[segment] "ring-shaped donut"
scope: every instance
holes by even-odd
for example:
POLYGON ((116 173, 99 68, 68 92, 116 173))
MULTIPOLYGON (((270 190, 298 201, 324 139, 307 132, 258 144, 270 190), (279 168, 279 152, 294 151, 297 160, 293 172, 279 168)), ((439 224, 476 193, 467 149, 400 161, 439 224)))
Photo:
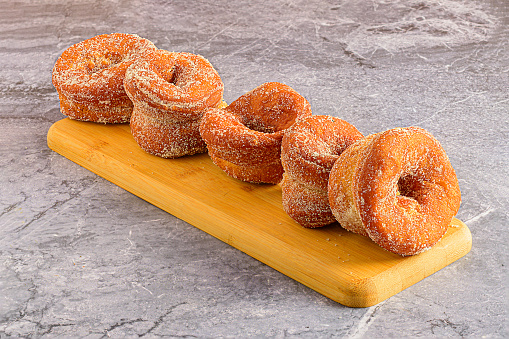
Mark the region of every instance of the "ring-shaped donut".
POLYGON ((281 159, 284 170, 283 179, 281 183, 283 207, 287 214, 304 227, 313 228, 324 226, 336 221, 329 206, 328 191, 329 173, 335 162, 344 150, 363 136, 354 126, 341 119, 325 115, 312 115, 298 121, 286 131, 282 141, 281 159))
POLYGON ((207 59, 201 56, 189 53, 181 53, 157 50, 146 54, 138 60, 127 70, 124 84, 126 92, 134 104, 133 114, 131 120, 131 131, 134 138, 141 148, 147 152, 165 158, 173 158, 206 152, 206 145, 199 134, 199 124, 205 110, 214 107, 221 107, 224 86, 219 75, 207 59))
POLYGON ((336 218, 343 227, 352 231, 369 236, 373 241, 388 251, 402 255, 414 255, 429 249, 443 237, 452 219, 459 209, 461 197, 458 181, 454 170, 444 150, 439 143, 429 132, 417 127, 397 128, 369 136, 358 141, 341 154, 331 170, 328 188, 330 206, 336 218))
POLYGON ((200 127, 200 133, 207 145, 209 155, 214 163, 229 175, 237 179, 249 182, 275 184, 281 182, 283 171, 281 163, 281 143, 285 130, 295 123, 299 119, 312 114, 309 102, 302 96, 289 86, 278 82, 267 82, 241 96, 225 108, 208 110, 203 117, 200 127))
POLYGON ((132 34, 113 33, 96 36, 73 45, 64 51, 56 62, 52 72, 52 81, 59 95, 61 112, 68 117, 76 120, 106 123, 124 123, 129 121, 132 112, 133 104, 126 94, 124 89, 123 82, 126 70, 136 58, 148 51, 156 49, 155 45, 148 40, 132 34))

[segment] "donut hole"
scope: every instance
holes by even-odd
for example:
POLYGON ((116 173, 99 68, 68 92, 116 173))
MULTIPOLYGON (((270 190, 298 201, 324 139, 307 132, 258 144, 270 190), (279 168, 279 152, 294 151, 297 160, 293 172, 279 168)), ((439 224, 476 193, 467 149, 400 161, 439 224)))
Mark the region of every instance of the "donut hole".
POLYGON ((340 119, 325 115, 313 115, 305 118, 296 123, 289 134, 292 135, 292 143, 297 146, 301 157, 306 161, 310 162, 328 172, 342 153, 353 143, 363 136, 356 128, 345 121, 340 119))
POLYGON ((270 125, 267 124, 263 121, 255 119, 251 119, 247 121, 242 122, 247 128, 258 132, 270 134, 274 133, 282 129, 283 128, 278 128, 278 126, 270 125))
POLYGON ((167 63, 163 69, 158 69, 157 71, 160 77, 169 84, 176 87, 178 89, 183 89, 193 83, 189 69, 190 65, 188 65, 183 61, 176 61, 169 59, 167 63))
POLYGON ((193 77, 191 70, 193 65, 187 63, 182 65, 176 64, 172 69, 173 73, 171 79, 168 80, 168 82, 179 88, 190 87, 195 85, 196 81, 193 77))
POLYGON ((159 76, 165 81, 171 84, 176 85, 177 77, 176 67, 174 65, 173 67, 169 67, 161 70, 158 72, 159 76))
POLYGON ((330 170, 335 162, 344 151, 360 137, 360 133, 356 136, 350 136, 346 137, 340 133, 328 133, 316 128, 316 130, 308 132, 306 143, 302 142, 302 148, 306 150, 308 160, 330 170))
POLYGON ((120 53, 114 52, 109 52, 105 54, 95 54, 87 58, 87 62, 86 66, 88 69, 88 73, 91 74, 97 73, 105 69, 113 67, 118 64, 122 62, 124 58, 120 53))
POLYGON ((241 118, 241 122, 248 128, 262 133, 266 133, 270 134, 285 130, 294 123, 298 115, 296 111, 287 110, 277 106, 271 107, 264 107, 258 110, 252 112, 252 114, 244 115, 241 118))
POLYGON ((421 184, 416 175, 410 174, 404 174, 398 179, 397 184, 397 195, 403 197, 415 200, 418 198, 421 184))
POLYGON ((330 144, 326 139, 321 136, 316 136, 310 135, 305 139, 300 142, 301 155, 304 159, 308 161, 316 164, 330 170, 335 162, 339 157, 341 150, 334 145, 330 144))

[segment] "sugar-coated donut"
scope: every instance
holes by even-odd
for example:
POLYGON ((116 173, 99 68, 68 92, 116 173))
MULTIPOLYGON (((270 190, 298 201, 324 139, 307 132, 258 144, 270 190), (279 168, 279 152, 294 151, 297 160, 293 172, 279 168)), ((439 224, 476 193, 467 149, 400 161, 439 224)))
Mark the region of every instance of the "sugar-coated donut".
POLYGON ((221 107, 224 85, 219 75, 210 62, 200 55, 172 52, 160 49, 146 54, 135 62, 127 71, 124 83, 125 89, 134 104, 133 114, 130 123, 132 135, 141 148, 151 154, 166 158, 173 158, 206 152, 206 145, 199 134, 199 124, 205 110, 214 107, 221 107))
POLYGON ((52 71, 52 81, 59 95, 61 112, 68 117, 76 120, 106 123, 124 123, 129 121, 132 112, 133 104, 124 91, 123 81, 126 70, 136 58, 147 51, 156 49, 155 45, 148 40, 132 34, 114 33, 99 35, 76 44, 66 49, 58 59, 52 71))
POLYGON ((330 173, 328 189, 330 206, 336 218, 344 228, 368 236, 381 247, 391 252, 406 256, 420 253, 430 248, 443 237, 452 219, 459 209, 461 197, 458 181, 454 170, 444 150, 439 143, 429 132, 417 127, 397 128, 371 135, 356 142, 340 155, 330 173))
POLYGON ((309 102, 302 96, 289 86, 281 83, 269 82, 261 85, 240 97, 223 109, 210 109, 205 113, 200 126, 200 133, 208 148, 208 152, 213 162, 227 174, 237 179, 248 182, 277 184, 281 181, 283 172, 281 161, 281 143, 285 130, 295 123, 299 119, 312 114, 309 102))
POLYGON ((330 170, 341 153, 348 147, 363 136, 354 126, 341 119, 324 115, 313 115, 302 119, 286 130, 282 142, 281 160, 284 170, 283 181, 281 182, 283 207, 287 214, 304 227, 314 228, 327 225, 336 221, 329 206, 328 191, 328 183, 330 170))

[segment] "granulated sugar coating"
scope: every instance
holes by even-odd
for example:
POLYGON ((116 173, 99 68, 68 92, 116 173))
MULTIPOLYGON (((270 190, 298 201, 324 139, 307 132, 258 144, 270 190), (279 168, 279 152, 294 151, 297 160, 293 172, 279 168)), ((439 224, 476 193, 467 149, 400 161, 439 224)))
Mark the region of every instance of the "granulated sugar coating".
POLYGON ((359 141, 343 152, 332 168, 329 180, 329 198, 332 211, 342 226, 354 232, 367 235, 380 246, 391 252, 403 255, 414 255, 429 249, 443 237, 452 219, 459 209, 461 198, 457 177, 444 150, 436 139, 429 132, 417 127, 397 128, 369 136, 359 141))
POLYGON ((123 82, 126 70, 136 59, 148 51, 156 49, 155 45, 148 40, 132 34, 113 33, 111 34, 99 35, 76 44, 64 51, 55 64, 52 74, 52 81, 59 95, 61 112, 72 119, 105 123, 121 123, 128 122, 132 112, 133 104, 126 94, 123 86, 123 82))
POLYGON ((281 143, 285 130, 295 123, 295 121, 312 114, 309 102, 289 86, 275 82, 269 82, 261 85, 240 97, 223 109, 211 109, 206 112, 200 126, 200 133, 207 145, 210 156, 214 163, 229 175, 237 179, 250 182, 275 184, 281 182, 283 171, 281 163, 281 143))
POLYGON ((354 126, 341 119, 324 115, 314 115, 302 119, 289 128, 285 133, 282 143, 281 159, 285 174, 281 184, 283 207, 289 216, 303 226, 312 228, 324 226, 336 221, 329 206, 327 189, 330 170, 341 153, 357 140, 364 137, 354 126))
POLYGON ((155 118, 149 114, 145 114, 140 108, 135 106, 130 122, 131 132, 138 145, 146 152, 152 154, 165 158, 172 158, 206 152, 206 146, 200 136, 198 128, 200 123, 200 119, 188 121, 178 122, 155 118))
POLYGON ((204 111, 210 108, 221 107, 224 86, 218 73, 204 57, 189 53, 180 53, 158 50, 147 54, 138 60, 127 70, 124 84, 126 92, 134 104, 133 115, 131 121, 131 131, 136 142, 147 152, 165 158, 173 158, 205 152, 206 146, 199 133, 199 125, 204 111))

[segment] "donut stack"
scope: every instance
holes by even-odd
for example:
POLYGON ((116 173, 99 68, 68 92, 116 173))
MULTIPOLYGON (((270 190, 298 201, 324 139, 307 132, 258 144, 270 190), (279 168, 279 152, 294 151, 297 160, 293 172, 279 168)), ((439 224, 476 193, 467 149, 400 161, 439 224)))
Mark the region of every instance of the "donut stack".
POLYGON ((206 152, 206 146, 199 133, 199 125, 203 114, 207 109, 221 107, 224 86, 219 75, 207 59, 201 56, 189 53, 171 52, 159 49, 150 41, 133 34, 113 33, 93 37, 70 47, 61 54, 53 69, 53 83, 59 95, 61 112, 69 118, 84 121, 107 123, 120 123, 129 122, 132 134, 138 145, 148 153, 165 158, 173 158, 206 152))
POLYGON ((282 197, 283 207, 288 215, 304 227, 313 228, 330 224, 336 221, 329 206, 328 195, 328 182, 331 169, 341 153, 352 144, 363 136, 354 126, 341 119, 324 115, 314 115, 300 121, 294 125, 288 130, 283 139, 281 156, 284 169, 284 174, 282 184, 282 197))
POLYGON ((120 123, 129 122, 133 107, 132 103, 125 92, 123 82, 127 68, 141 55, 150 50, 156 49, 155 45, 148 40, 132 34, 114 33, 96 36, 76 44, 65 50, 57 60, 52 73, 52 81, 59 95, 61 112, 71 119, 104 123, 120 123))
POLYGON ((285 131, 300 119, 311 115, 311 108, 307 100, 290 87, 280 83, 273 82, 263 84, 243 95, 226 107, 221 109, 210 109, 205 113, 200 126, 200 133, 208 148, 208 152, 213 162, 227 174, 237 179, 249 182, 276 184, 280 182, 284 172, 281 162, 281 145, 285 131))
POLYGON ((138 144, 147 152, 165 158, 173 158, 206 152, 206 146, 200 136, 199 127, 202 116, 206 109, 221 105, 223 93, 223 84, 218 74, 210 63, 204 57, 188 53, 179 53, 162 50, 155 50, 143 55, 127 70, 124 85, 127 94, 134 104, 133 113, 130 122, 132 135, 138 144))
POLYGON ((354 143, 341 154, 331 169, 328 186, 328 194, 331 210, 341 226, 353 232, 368 236, 385 250, 402 255, 414 255, 429 249, 443 237, 452 219, 459 209, 461 197, 458 181, 454 170, 444 150, 439 143, 429 132, 417 127, 392 129, 371 135, 354 143))
POLYGON ((456 174, 443 148, 430 133, 419 127, 396 128, 364 137, 352 124, 341 119, 325 115, 313 115, 308 101, 291 87, 277 82, 267 82, 246 93, 228 105, 223 100, 224 85, 219 75, 210 62, 200 55, 158 49, 152 42, 133 34, 112 33, 97 36, 74 45, 64 51, 54 66, 52 80, 59 95, 61 112, 72 119, 102 123, 130 123, 132 135, 139 146, 148 153, 165 158, 174 158, 207 152, 214 164, 234 179, 255 183, 280 184, 282 191, 282 207, 295 222, 306 228, 324 227, 337 221, 345 229, 370 238, 382 248, 404 256, 418 254, 430 248, 442 238, 460 205, 461 195, 456 174))

